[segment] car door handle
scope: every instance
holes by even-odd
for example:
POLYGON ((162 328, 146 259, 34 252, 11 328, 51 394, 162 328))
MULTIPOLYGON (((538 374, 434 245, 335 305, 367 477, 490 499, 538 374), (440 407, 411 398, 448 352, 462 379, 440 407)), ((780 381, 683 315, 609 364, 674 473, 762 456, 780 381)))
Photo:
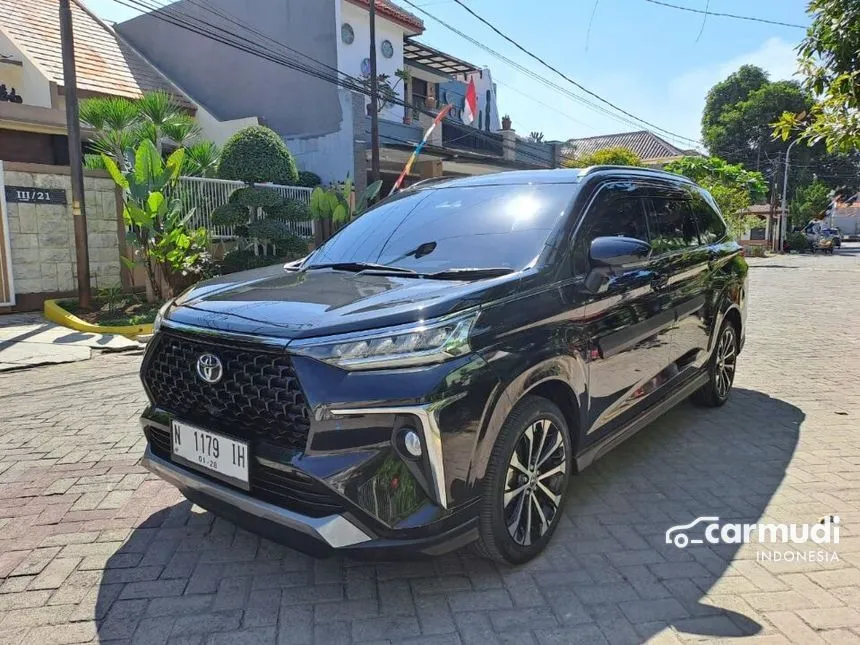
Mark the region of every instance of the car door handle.
POLYGON ((654 291, 659 291, 663 289, 667 286, 668 282, 668 277, 664 275, 658 275, 651 279, 651 286, 654 291))

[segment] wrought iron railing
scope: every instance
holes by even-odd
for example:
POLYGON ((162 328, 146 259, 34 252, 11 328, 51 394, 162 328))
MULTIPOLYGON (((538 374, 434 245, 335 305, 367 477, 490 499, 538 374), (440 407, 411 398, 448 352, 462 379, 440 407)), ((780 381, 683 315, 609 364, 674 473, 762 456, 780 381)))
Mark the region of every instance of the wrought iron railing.
MULTIPOLYGON (((194 228, 205 227, 213 239, 222 239, 235 237, 231 226, 214 226, 211 221, 211 213, 217 207, 228 202, 230 195, 235 189, 246 185, 239 181, 182 176, 172 194, 181 200, 186 211, 195 208, 195 212, 188 224, 194 228)), ((266 184, 270 188, 276 189, 282 196, 310 204, 311 188, 266 184)), ((313 237, 313 221, 287 222, 292 232, 303 238, 309 239, 313 237)))

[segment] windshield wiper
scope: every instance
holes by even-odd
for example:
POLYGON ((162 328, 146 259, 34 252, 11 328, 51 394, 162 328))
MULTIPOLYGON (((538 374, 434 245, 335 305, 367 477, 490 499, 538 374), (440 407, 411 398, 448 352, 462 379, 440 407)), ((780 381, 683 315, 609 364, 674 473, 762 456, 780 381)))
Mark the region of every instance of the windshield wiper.
POLYGON ((361 262, 341 262, 339 263, 332 263, 316 264, 305 267, 305 270, 311 270, 329 268, 336 270, 357 272, 368 271, 392 273, 408 275, 417 275, 415 271, 410 269, 382 264, 361 262))
POLYGON ((422 277, 430 279, 451 280, 476 280, 492 278, 510 274, 514 272, 514 269, 503 267, 491 267, 489 268, 454 268, 434 273, 422 274, 422 277))

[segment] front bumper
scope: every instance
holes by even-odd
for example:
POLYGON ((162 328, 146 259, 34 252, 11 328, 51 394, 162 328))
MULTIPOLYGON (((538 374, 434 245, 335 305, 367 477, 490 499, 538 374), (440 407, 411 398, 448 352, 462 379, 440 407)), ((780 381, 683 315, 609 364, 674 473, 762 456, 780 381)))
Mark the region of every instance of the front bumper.
POLYGON ((140 462, 146 469, 179 489, 186 498, 199 506, 231 521, 241 527, 300 551, 319 557, 330 555, 335 551, 346 551, 354 555, 389 558, 393 556, 438 555, 466 545, 477 537, 477 517, 472 517, 448 530, 427 537, 393 539, 380 536, 345 514, 337 514, 321 517, 312 517, 259 500, 230 487, 156 455, 148 445, 140 462))

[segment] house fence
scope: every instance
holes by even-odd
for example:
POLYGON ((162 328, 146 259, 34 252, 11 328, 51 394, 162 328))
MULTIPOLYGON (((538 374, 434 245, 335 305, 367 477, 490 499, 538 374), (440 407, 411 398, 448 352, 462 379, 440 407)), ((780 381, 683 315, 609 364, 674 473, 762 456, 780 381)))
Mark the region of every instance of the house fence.
MULTIPOLYGON (((179 180, 173 196, 181 200, 186 211, 195 208, 195 212, 188 224, 194 228, 205 227, 213 240, 234 237, 233 226, 214 226, 211 221, 211 213, 216 207, 228 203, 230 194, 236 189, 245 186, 243 182, 239 181, 183 176, 179 180)), ((306 204, 310 204, 311 188, 266 184, 266 187, 276 189, 283 197, 294 199, 306 204)), ((293 234, 306 239, 313 238, 313 221, 286 222, 293 234)))

